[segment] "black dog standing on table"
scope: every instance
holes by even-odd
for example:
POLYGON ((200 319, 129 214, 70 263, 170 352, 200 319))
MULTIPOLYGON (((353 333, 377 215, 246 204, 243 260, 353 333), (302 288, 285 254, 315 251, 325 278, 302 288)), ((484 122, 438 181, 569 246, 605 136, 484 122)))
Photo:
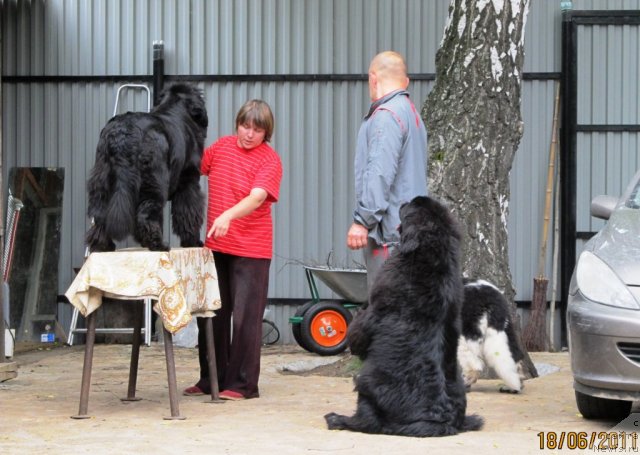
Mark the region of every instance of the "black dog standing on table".
POLYGON ((88 181, 88 215, 95 221, 85 236, 90 251, 114 251, 114 240, 122 240, 131 234, 140 245, 155 251, 167 251, 170 247, 164 243, 162 230, 164 205, 171 199, 172 225, 173 231, 180 239, 182 247, 202 246, 200 235, 204 211, 204 196, 200 188, 200 164, 207 131, 208 119, 202 91, 188 84, 174 84, 161 92, 159 104, 149 113, 129 112, 112 117, 101 132, 97 148, 95 163, 88 181))
POLYGON ((330 413, 325 416, 329 429, 343 429, 361 432, 424 437, 452 435, 462 431, 477 430, 483 426, 483 419, 475 415, 465 416, 466 408, 465 388, 456 357, 461 324, 460 313, 463 297, 463 287, 459 264, 460 233, 452 215, 446 207, 430 197, 417 197, 400 208, 401 230, 401 243, 380 270, 371 292, 369 305, 356 315, 348 330, 350 351, 364 360, 361 370, 355 379, 355 389, 358 394, 356 413, 351 417, 330 413))

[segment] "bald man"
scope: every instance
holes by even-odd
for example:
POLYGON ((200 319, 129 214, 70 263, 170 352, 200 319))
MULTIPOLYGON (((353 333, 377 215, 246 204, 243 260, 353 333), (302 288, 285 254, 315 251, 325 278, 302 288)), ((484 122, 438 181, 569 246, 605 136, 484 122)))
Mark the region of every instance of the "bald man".
POLYGON ((368 112, 364 118, 357 137, 355 161, 355 182, 356 206, 353 216, 353 222, 347 234, 347 246, 353 250, 364 249, 369 291, 375 280, 375 275, 400 239, 398 228, 400 221, 398 212, 401 205, 420 195, 427 195, 427 134, 423 122, 409 97, 407 68, 403 56, 396 52, 386 51, 375 56, 369 65, 368 76, 369 91, 372 103, 368 112))

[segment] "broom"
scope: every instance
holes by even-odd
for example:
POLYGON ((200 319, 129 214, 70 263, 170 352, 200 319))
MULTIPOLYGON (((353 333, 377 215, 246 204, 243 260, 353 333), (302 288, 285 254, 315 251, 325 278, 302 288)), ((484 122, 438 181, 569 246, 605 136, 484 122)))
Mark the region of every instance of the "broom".
POLYGON ((538 274, 534 279, 534 284, 530 318, 523 334, 523 341, 527 350, 533 352, 547 350, 546 321, 546 300, 548 280, 544 275, 549 223, 550 219, 551 205, 555 174, 554 170, 557 139, 557 125, 559 106, 559 83, 557 83, 556 88, 554 112, 552 126, 547 181, 545 205, 541 244, 538 266, 538 274))

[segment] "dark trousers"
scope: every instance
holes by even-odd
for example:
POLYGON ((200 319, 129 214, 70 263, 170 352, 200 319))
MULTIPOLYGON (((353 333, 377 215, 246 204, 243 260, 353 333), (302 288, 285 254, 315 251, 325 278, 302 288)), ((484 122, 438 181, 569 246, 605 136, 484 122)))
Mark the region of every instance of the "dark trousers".
MULTIPOLYGON (((214 252, 214 257, 222 305, 213 318, 213 328, 217 371, 220 390, 231 390, 240 393, 248 398, 259 396, 258 384, 260 371, 260 357, 262 341, 262 321, 267 302, 270 260, 242 257, 222 253, 214 252)), ((209 389, 209 374, 207 357, 205 325, 212 319, 198 318, 198 345, 201 379, 198 386, 209 389)))
POLYGON ((376 241, 371 238, 368 238, 368 243, 363 252, 367 271, 367 283, 368 293, 370 293, 373 285, 375 282, 376 276, 379 270, 389 257, 395 248, 396 244, 379 245, 376 241))

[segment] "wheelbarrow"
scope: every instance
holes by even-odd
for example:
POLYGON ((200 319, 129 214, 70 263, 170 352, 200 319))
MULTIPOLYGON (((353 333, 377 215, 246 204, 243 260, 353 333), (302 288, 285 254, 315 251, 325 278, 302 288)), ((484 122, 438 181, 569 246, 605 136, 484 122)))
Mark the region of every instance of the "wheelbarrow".
POLYGON ((353 317, 351 310, 366 302, 368 297, 367 288, 367 273, 365 269, 351 269, 303 265, 311 294, 312 300, 300 306, 295 313, 289 320, 292 325, 292 333, 297 343, 306 350, 324 356, 340 354, 347 348, 347 329, 353 317), (315 279, 317 278, 345 300, 320 300, 315 279))

